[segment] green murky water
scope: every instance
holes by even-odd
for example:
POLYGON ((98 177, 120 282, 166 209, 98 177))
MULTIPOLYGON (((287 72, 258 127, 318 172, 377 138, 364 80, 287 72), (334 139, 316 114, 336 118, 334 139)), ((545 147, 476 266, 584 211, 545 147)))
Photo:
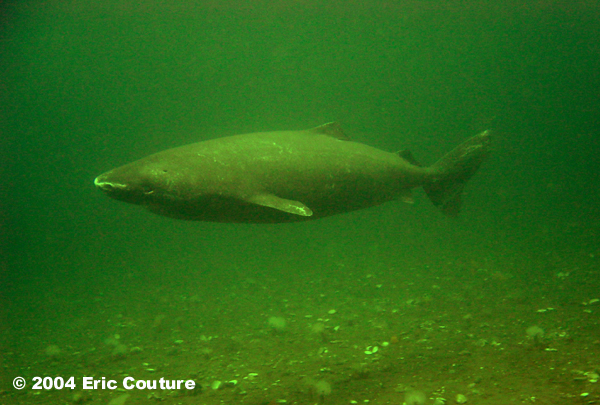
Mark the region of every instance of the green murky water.
POLYGON ((461 393, 472 404, 592 403, 600 398, 595 376, 600 367, 593 354, 600 350, 598 338, 600 232, 598 154, 600 67, 600 6, 595 2, 466 2, 396 1, 352 2, 73 1, 19 1, 1 5, 0 50, 0 235, 2 246, 0 265, 0 403, 152 404, 160 400, 170 404, 359 404, 424 403, 443 398, 453 404, 461 393), (309 128, 335 119, 353 140, 391 151, 408 148, 427 165, 469 136, 487 128, 495 131, 493 156, 468 185, 460 218, 445 219, 418 190, 414 206, 399 202, 308 223, 271 225, 231 225, 175 221, 107 198, 94 189, 93 180, 99 173, 169 147, 244 132, 309 128), (121 390, 125 376, 146 380, 193 379, 196 390, 121 390), (32 390, 34 376, 75 377, 76 389, 32 390), (84 376, 117 380, 120 389, 83 390, 84 376), (26 378, 27 388, 17 391, 11 383, 17 375, 26 378))

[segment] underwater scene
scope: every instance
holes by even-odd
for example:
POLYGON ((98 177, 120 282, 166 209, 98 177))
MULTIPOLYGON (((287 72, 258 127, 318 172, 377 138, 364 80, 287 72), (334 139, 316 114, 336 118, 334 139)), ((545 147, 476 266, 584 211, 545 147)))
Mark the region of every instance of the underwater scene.
POLYGON ((599 1, 265 0, 11 0, 0 4, 0 405, 49 404, 125 405, 164 404, 314 405, 600 404, 600 5, 599 1))

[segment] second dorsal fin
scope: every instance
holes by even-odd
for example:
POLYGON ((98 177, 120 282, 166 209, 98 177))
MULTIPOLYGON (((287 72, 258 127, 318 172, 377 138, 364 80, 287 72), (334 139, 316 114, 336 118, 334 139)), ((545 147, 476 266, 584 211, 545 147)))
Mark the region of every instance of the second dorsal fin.
POLYGON ((417 161, 409 150, 401 150, 397 152, 398 157, 399 156, 411 164, 417 166, 421 167, 422 165, 417 161))

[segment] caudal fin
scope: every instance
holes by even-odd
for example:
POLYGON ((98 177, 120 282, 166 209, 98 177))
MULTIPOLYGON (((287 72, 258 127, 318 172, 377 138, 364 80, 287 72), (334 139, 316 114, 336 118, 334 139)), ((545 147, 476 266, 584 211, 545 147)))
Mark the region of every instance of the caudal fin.
POLYGON ((461 207, 461 195, 466 183, 474 174, 489 154, 491 148, 490 131, 485 131, 472 137, 444 156, 430 168, 434 179, 423 186, 426 193, 434 205, 440 209, 444 214, 451 216, 457 216, 461 207))

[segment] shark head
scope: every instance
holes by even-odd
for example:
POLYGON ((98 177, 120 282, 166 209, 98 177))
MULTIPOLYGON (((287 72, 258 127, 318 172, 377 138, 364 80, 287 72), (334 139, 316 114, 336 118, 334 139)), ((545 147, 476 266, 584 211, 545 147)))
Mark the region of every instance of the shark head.
POLYGON ((173 186, 178 176, 175 169, 159 160, 154 162, 140 161, 131 163, 114 169, 102 174, 94 179, 95 186, 108 196, 117 200, 138 205, 151 205, 163 199, 172 199, 176 197, 173 193, 173 186))

